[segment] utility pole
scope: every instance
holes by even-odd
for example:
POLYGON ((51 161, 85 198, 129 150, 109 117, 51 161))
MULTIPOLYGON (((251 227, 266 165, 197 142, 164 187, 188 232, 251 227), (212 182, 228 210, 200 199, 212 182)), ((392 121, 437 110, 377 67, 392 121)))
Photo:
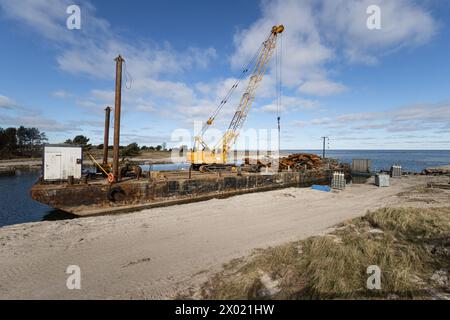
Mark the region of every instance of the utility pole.
POLYGON ((114 124, 114 134, 113 157, 113 173, 115 182, 119 182, 119 157, 120 135, 120 126, 121 104, 121 98, 122 76, 122 64, 124 60, 120 55, 115 59, 116 63, 116 74, 115 97, 114 124))
POLYGON ((105 109, 105 120, 104 135, 103 154, 103 163, 104 165, 108 164, 108 157, 109 137, 110 117, 111 108, 108 105, 105 109))
POLYGON ((328 139, 330 138, 325 136, 320 138, 324 139, 323 140, 323 157, 321 158, 325 159, 325 155, 327 154, 325 154, 326 146, 326 139, 328 139))
POLYGON ((278 156, 280 159, 281 145, 281 133, 280 120, 280 116, 277 117, 278 127, 278 156))

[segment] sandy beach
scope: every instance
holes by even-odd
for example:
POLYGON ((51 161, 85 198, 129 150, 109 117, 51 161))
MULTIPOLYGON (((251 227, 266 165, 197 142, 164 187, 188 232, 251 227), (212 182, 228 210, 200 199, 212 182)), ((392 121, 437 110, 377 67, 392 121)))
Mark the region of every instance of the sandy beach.
POLYGON ((421 207, 450 205, 450 190, 439 190, 435 192, 420 192, 431 179, 448 182, 448 177, 409 176, 391 180, 391 187, 379 188, 370 183, 362 185, 350 185, 344 191, 328 193, 309 189, 288 189, 237 196, 230 198, 148 210, 129 214, 92 217, 63 221, 31 223, 0 228, 0 299, 29 299, 33 298, 54 299, 170 299, 180 292, 199 285, 209 276, 220 270, 223 263, 248 254, 254 250, 301 239, 326 232, 334 225, 345 220, 364 215, 368 210, 388 206, 406 206, 421 207), (81 290, 68 290, 66 286, 66 268, 70 265, 78 265, 81 270, 81 290))

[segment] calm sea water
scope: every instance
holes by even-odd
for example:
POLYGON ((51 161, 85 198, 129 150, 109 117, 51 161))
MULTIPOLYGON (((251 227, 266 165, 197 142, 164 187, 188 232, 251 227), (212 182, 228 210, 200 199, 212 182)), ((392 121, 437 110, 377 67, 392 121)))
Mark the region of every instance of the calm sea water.
POLYGON ((21 171, 17 171, 15 176, 0 176, 0 227, 2 226, 42 220, 44 216, 52 212, 52 208, 41 204, 31 199, 29 195, 31 186, 37 181, 40 172, 21 171))
MULTIPOLYGON (((31 199, 29 194, 31 186, 37 181, 40 173, 36 172, 19 171, 16 176, 0 177, 0 227, 15 224, 45 220, 60 219, 61 217, 70 218, 68 215, 63 215, 49 207, 41 204, 31 199)), ((409 151, 391 150, 387 151, 377 150, 326 150, 326 156, 339 159, 342 162, 346 162, 350 163, 353 159, 372 159, 372 170, 388 169, 394 164, 401 164, 404 170, 414 172, 419 172, 428 167, 433 167, 446 165, 450 165, 450 151, 409 151)), ((185 164, 170 164, 168 165, 153 165, 152 170, 163 170, 188 169, 189 166, 185 164)), ((287 150, 282 153, 289 153, 306 152, 321 155, 323 151, 317 150, 287 150)))

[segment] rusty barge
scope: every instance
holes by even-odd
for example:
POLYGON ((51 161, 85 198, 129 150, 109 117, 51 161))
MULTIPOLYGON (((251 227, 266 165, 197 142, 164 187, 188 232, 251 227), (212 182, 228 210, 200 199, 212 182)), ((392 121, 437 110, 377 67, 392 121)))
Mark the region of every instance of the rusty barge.
MULTIPOLYGON (((267 174, 261 173, 206 173, 192 172, 190 178, 188 172, 178 171, 151 172, 148 177, 140 179, 130 177, 113 184, 108 183, 105 179, 95 180, 80 179, 76 181, 61 181, 57 183, 38 182, 31 188, 31 197, 37 201, 57 209, 80 216, 85 216, 131 212, 156 207, 173 205, 219 198, 224 198, 245 193, 258 192, 291 187, 308 187, 314 184, 330 184, 333 170, 325 168, 300 172, 286 171, 267 174)), ((350 178, 350 173, 346 170, 346 177, 350 178)))

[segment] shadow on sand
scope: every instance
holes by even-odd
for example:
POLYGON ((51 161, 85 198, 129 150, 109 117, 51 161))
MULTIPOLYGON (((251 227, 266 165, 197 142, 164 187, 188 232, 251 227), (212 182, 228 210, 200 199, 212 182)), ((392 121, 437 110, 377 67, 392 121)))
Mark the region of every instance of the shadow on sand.
POLYGON ((68 220, 78 218, 80 218, 79 217, 73 214, 60 210, 54 209, 56 210, 52 210, 42 218, 42 221, 49 221, 68 220))

